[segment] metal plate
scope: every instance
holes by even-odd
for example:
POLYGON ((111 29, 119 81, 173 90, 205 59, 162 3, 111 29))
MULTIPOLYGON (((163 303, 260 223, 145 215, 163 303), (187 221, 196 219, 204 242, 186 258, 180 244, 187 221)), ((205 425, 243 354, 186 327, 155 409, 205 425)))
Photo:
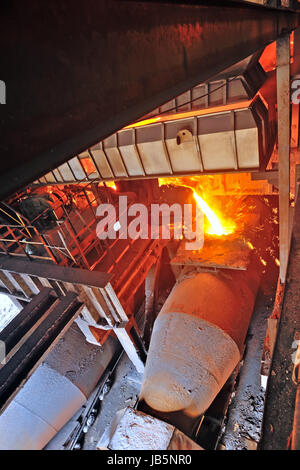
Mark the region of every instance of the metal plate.
POLYGON ((212 237, 206 239, 203 249, 198 251, 186 250, 185 247, 185 242, 181 242, 176 255, 171 262, 172 265, 192 266, 196 267, 215 268, 246 270, 249 264, 251 250, 244 241, 237 239, 230 240, 228 239, 217 239, 212 237))

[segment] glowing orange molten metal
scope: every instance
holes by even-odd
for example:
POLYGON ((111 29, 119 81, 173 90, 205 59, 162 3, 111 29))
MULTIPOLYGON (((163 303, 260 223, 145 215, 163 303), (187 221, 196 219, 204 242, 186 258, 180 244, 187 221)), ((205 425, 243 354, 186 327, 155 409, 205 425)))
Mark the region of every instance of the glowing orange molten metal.
POLYGON ((207 203, 198 193, 195 188, 195 186, 199 186, 196 179, 195 181, 191 176, 187 182, 187 178, 159 178, 159 186, 171 184, 170 185, 185 187, 191 189, 193 192, 193 197, 197 204, 200 208, 206 217, 209 224, 205 228, 205 232, 210 235, 220 236, 224 236, 232 234, 236 229, 236 225, 233 221, 221 216, 218 212, 213 210, 207 203))
POLYGON ((114 181, 106 181, 106 186, 109 187, 115 191, 117 190, 117 187, 114 181))
POLYGON ((235 228, 235 224, 231 222, 232 223, 222 223, 218 217, 203 199, 194 191, 193 196, 198 205, 201 209, 209 221, 210 227, 206 229, 206 233, 219 236, 231 234, 235 228))

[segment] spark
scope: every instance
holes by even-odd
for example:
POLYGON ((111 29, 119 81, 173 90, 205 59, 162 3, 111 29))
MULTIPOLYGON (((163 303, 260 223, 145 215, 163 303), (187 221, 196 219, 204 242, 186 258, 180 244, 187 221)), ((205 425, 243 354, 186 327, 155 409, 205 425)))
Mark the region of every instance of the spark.
POLYGON ((261 263, 265 266, 267 265, 267 263, 261 256, 260 259, 261 263))

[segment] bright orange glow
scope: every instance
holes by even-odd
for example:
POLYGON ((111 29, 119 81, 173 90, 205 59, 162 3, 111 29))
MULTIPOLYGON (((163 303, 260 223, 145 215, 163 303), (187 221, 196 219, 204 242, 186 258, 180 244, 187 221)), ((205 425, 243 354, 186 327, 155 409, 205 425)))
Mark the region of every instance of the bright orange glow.
POLYGON ((208 234, 220 236, 229 234, 233 232, 235 228, 235 223, 227 224, 221 223, 220 219, 217 216, 204 200, 194 191, 193 196, 198 205, 201 209, 207 218, 209 222, 210 226, 206 231, 208 234))
POLYGON ((276 41, 273 41, 275 42, 270 43, 264 50, 259 60, 259 61, 265 72, 273 71, 276 67, 276 41))
POLYGON ((165 114, 155 117, 142 120, 129 125, 124 128, 125 129, 139 127, 159 122, 164 122, 192 117, 217 113, 229 111, 235 109, 239 109, 248 108, 251 104, 252 100, 242 102, 208 108, 203 109, 184 112, 183 113, 165 114))
POLYGON ((80 161, 83 167, 83 168, 87 175, 89 175, 95 173, 96 171, 95 167, 92 161, 89 157, 83 157, 85 158, 80 158, 80 161))
MULTIPOLYGON (((276 41, 275 41, 266 46, 265 48, 259 60, 259 61, 265 72, 269 72, 276 69, 276 41)), ((294 32, 292 32, 290 36, 290 63, 294 63, 294 32)))
POLYGON ((290 63, 292 64, 294 61, 294 31, 293 31, 290 36, 290 63))
POLYGON ((115 191, 117 190, 117 186, 116 186, 114 181, 106 181, 105 183, 107 187, 108 187, 114 190, 115 191))
MULTIPOLYGON (((201 184, 199 184, 199 177, 195 179, 194 177, 186 178, 176 178, 173 177, 169 178, 159 178, 159 186, 168 185, 168 184, 176 186, 185 187, 192 190, 194 199, 205 215, 208 222, 205 227, 205 233, 209 235, 220 236, 224 236, 232 234, 236 229, 236 224, 225 216, 220 215, 219 211, 212 209, 204 199, 204 198, 199 195, 200 190, 204 194, 206 192, 201 184)), ((211 177, 208 175, 208 179, 210 182, 211 177)))
POLYGON ((267 265, 266 261, 261 257, 260 258, 261 263, 265 266, 267 265))
POLYGON ((240 198, 246 195, 253 194, 253 195, 272 194, 272 186, 267 181, 263 180, 253 181, 251 178, 251 173, 230 173, 226 174, 203 175, 178 177, 169 177, 159 178, 159 186, 167 185, 184 186, 195 189, 200 194, 209 195, 210 201, 212 197, 227 195, 228 196, 233 196, 236 198, 240 198))
POLYGON ((85 193, 91 205, 96 206, 98 205, 97 199, 95 197, 94 193, 92 191, 88 190, 86 190, 85 193))
POLYGON ((104 187, 105 186, 114 190, 115 191, 117 191, 117 187, 114 181, 108 180, 110 181, 101 182, 97 185, 100 187, 104 187))

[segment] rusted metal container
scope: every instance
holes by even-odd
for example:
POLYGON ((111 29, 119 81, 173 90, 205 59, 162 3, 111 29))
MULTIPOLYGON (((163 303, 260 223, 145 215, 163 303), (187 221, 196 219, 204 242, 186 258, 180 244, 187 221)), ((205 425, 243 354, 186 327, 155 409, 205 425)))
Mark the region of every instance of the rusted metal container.
POLYGON ((190 417, 196 417, 205 412, 239 362, 254 304, 260 276, 254 272, 234 271, 227 275, 207 273, 194 271, 190 276, 179 280, 172 291, 155 322, 140 396, 152 409, 162 412, 173 412, 181 410, 190 417))

